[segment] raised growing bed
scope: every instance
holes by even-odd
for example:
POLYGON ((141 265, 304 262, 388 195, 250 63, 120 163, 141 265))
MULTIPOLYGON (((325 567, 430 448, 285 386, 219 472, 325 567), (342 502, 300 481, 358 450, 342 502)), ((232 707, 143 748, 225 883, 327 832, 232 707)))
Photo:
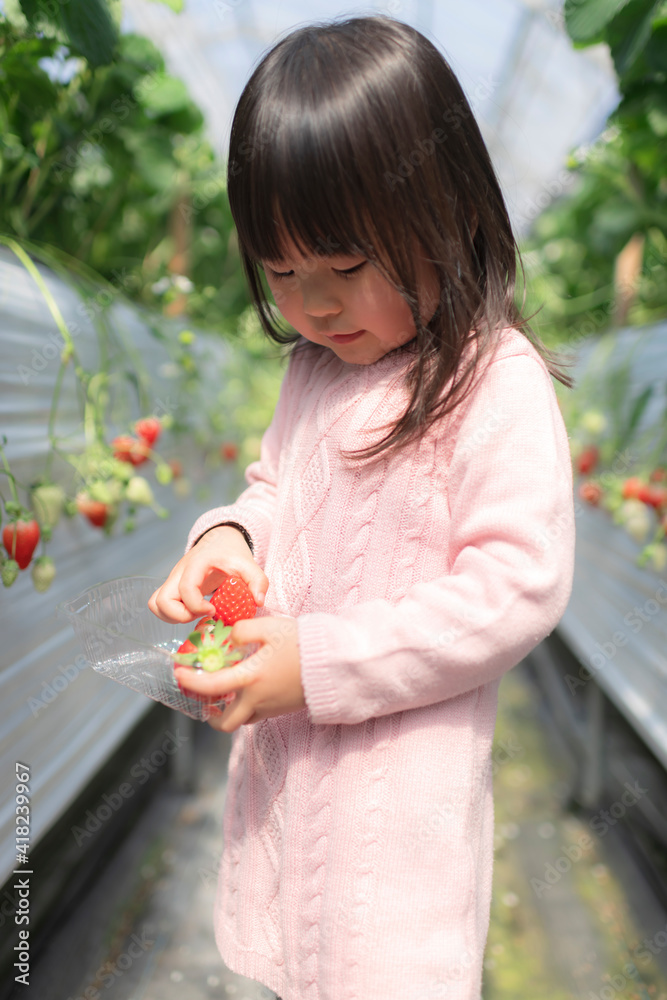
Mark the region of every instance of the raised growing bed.
MULTIPOLYGON (((91 585, 121 576, 145 575, 163 578, 182 554, 188 530, 200 512, 215 501, 225 503, 239 485, 236 467, 204 468, 201 454, 190 439, 184 449, 174 446, 193 485, 189 496, 177 498, 170 486, 153 485, 157 501, 172 512, 169 520, 161 520, 147 507, 137 511, 135 531, 126 535, 119 523, 109 539, 79 516, 60 522, 48 547, 57 567, 57 575, 48 592, 37 593, 26 569, 9 589, 0 587, 0 732, 0 885, 15 867, 14 773, 17 760, 31 767, 31 847, 35 847, 155 703, 98 675, 89 667, 70 625, 55 613, 57 603, 70 599, 91 585)), ((43 466, 48 446, 45 433, 60 352, 55 322, 36 284, 10 251, 0 247, 0 319, 3 347, 0 363, 0 424, 7 439, 6 454, 17 479, 29 484, 43 466)), ((163 342, 152 334, 148 315, 120 303, 109 308, 106 320, 120 330, 152 375, 152 405, 158 413, 168 412, 174 393, 173 368, 163 342)), ((84 363, 90 362, 96 348, 95 331, 75 290, 41 264, 39 270, 68 324, 76 324, 76 346, 84 363)), ((82 433, 73 380, 64 380, 58 414, 61 431, 76 441, 82 433)), ((206 350, 212 368, 222 366, 229 353, 224 342, 207 339, 206 350)))
MULTIPOLYGON (((651 536, 637 541, 615 517, 614 511, 586 503, 578 492, 584 477, 575 475, 576 548, 574 582, 569 604, 556 630, 528 658, 573 763, 573 798, 592 809, 610 789, 610 774, 628 775, 629 758, 609 752, 614 739, 607 730, 619 724, 610 718, 622 718, 646 752, 645 759, 657 782, 654 794, 645 797, 637 810, 662 842, 667 844, 667 816, 664 811, 663 790, 667 767, 667 570, 660 561, 642 563, 640 556, 651 536)), ((575 379, 593 375, 595 383, 604 379, 608 371, 629 358, 628 390, 636 397, 650 386, 654 388, 629 443, 617 456, 622 475, 633 476, 635 467, 645 468, 648 455, 644 450, 654 428, 658 440, 663 432, 667 378, 667 323, 647 328, 622 331, 601 347, 590 341, 579 350, 575 379)), ((632 759, 637 768, 645 766, 634 751, 632 759)), ((652 512, 652 529, 660 519, 652 512)))

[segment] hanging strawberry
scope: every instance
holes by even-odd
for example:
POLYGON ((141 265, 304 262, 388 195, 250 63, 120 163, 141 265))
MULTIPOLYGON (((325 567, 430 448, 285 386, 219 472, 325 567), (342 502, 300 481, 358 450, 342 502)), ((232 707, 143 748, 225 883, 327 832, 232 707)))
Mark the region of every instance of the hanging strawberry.
POLYGON ((586 481, 579 486, 579 496, 588 503, 597 507, 602 496, 602 489, 598 484, 592 481, 586 481))
POLYGON ((31 497, 35 516, 43 532, 56 526, 63 511, 66 497, 63 488, 59 485, 51 483, 38 485, 32 490, 31 497))
POLYGON ((34 563, 31 573, 34 587, 37 592, 45 592, 51 585, 56 574, 56 570, 55 565, 51 557, 43 555, 37 558, 34 563))
POLYGON ((106 524, 111 512, 110 505, 99 501, 93 500, 87 492, 83 491, 77 494, 76 501, 76 505, 79 512, 82 516, 86 517, 93 526, 103 528, 106 524))
POLYGON ((140 440, 129 435, 122 435, 113 439, 112 444, 114 458, 124 462, 129 462, 135 466, 139 465, 148 460, 150 447, 145 440, 140 440))
POLYGON ((9 556, 16 561, 20 569, 25 569, 29 565, 40 538, 40 529, 37 521, 18 518, 4 527, 2 535, 4 546, 9 556))
POLYGON ((597 464, 599 459, 599 452, 596 446, 590 446, 580 453, 576 461, 578 472, 583 475, 587 475, 591 473, 597 464))
POLYGON ((220 447, 220 455, 223 460, 228 462, 235 461, 238 457, 238 448, 237 444, 231 441, 225 441, 220 447))
POLYGON ((162 428, 160 420, 156 417, 150 416, 136 421, 134 428, 136 434, 140 438, 152 449, 161 434, 162 428))
POLYGON ((19 567, 17 561, 10 559, 3 562, 1 572, 1 576, 4 587, 10 587, 14 582, 19 572, 19 567))

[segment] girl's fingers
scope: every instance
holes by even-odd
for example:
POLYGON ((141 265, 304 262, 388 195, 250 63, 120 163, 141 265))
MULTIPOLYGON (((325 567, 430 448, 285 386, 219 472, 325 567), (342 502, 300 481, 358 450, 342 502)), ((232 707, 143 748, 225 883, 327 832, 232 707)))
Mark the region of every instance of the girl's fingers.
POLYGON ((181 603, 191 612, 190 617, 202 615, 214 615, 216 611, 215 607, 203 596, 201 588, 204 582, 199 573, 184 571, 181 577, 179 587, 179 592, 181 603))
POLYGON ((254 657, 248 657, 242 664, 214 672, 208 672, 183 667, 175 669, 174 675, 179 685, 198 694, 220 696, 236 691, 251 684, 257 675, 256 664, 250 664, 254 657))
POLYGON ((248 573, 247 577, 245 580, 249 588, 258 607, 263 606, 269 584, 268 578, 257 564, 252 564, 252 571, 248 573))
POLYGON ((174 624, 182 624, 191 621, 195 615, 187 609, 176 593, 171 597, 167 582, 152 595, 148 603, 148 608, 162 620, 174 624))

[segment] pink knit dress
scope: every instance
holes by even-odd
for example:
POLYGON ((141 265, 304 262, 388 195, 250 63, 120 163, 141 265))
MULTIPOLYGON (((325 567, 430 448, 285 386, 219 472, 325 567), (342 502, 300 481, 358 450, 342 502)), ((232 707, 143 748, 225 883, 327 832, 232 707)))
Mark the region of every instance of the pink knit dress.
POLYGON ((289 361, 273 421, 263 438, 260 459, 245 470, 248 486, 236 503, 205 512, 190 530, 188 549, 206 528, 227 519, 248 529, 270 584, 264 613, 296 617, 306 709, 239 728, 233 735, 215 923, 217 945, 228 968, 268 986, 286 1000, 479 1000, 491 897, 493 854, 492 747, 499 679, 555 628, 566 607, 573 582, 574 510, 568 438, 547 366, 524 336, 509 328, 470 396, 411 448, 360 467, 341 458, 340 449, 356 449, 379 437, 378 429, 405 409, 404 354, 389 355, 369 366, 348 364, 329 351, 310 346, 289 361))

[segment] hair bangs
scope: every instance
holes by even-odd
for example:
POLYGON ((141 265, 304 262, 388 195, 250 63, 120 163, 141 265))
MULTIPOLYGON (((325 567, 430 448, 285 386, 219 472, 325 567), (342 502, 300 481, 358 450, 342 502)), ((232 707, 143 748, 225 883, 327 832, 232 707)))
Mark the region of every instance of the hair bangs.
POLYGON ((368 215, 361 210, 358 196, 359 180, 342 166, 353 159, 354 142, 346 127, 345 108, 331 109, 331 114, 290 114, 265 108, 263 114, 258 114, 251 133, 238 148, 252 149, 252 153, 239 175, 230 177, 229 196, 241 248, 254 263, 262 260, 277 261, 286 256, 285 238, 290 239, 304 256, 365 255, 375 257, 374 233, 369 232, 368 215))

